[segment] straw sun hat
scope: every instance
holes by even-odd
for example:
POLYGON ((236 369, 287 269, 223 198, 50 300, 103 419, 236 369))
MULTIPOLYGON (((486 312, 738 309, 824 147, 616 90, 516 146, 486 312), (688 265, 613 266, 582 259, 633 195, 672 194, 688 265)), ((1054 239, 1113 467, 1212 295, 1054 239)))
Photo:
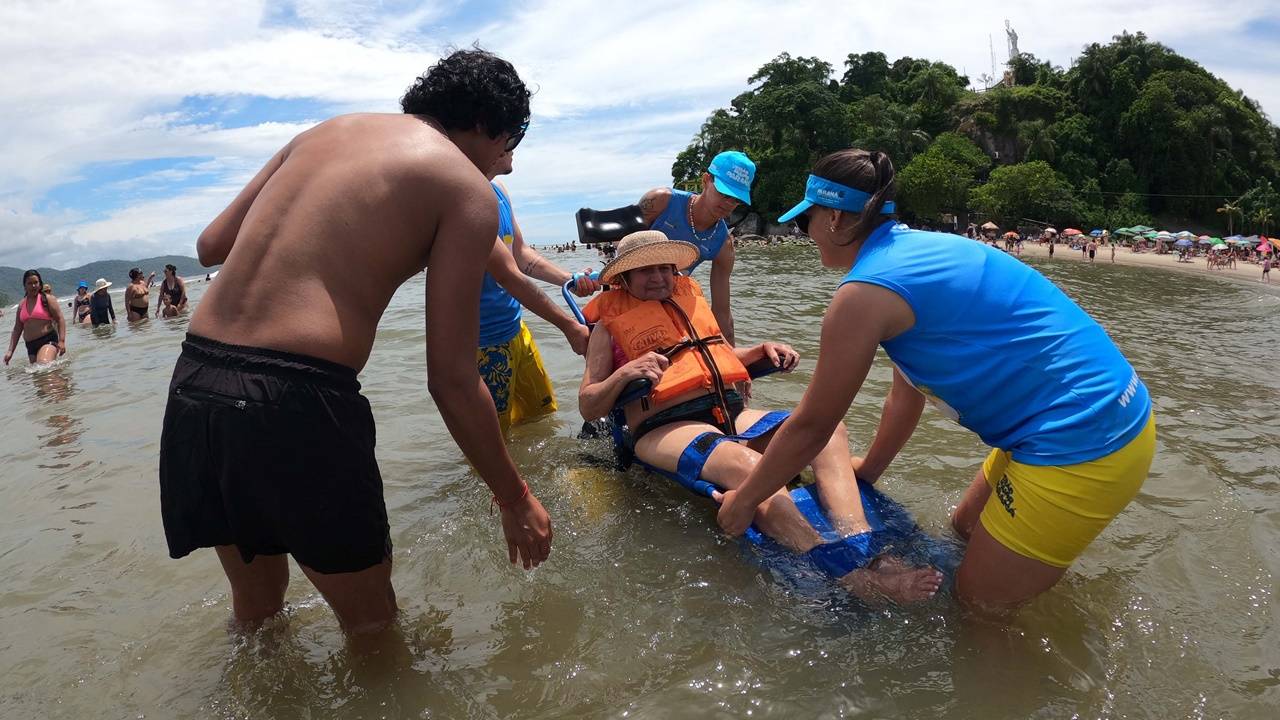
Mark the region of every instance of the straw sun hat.
POLYGON ((95 281, 94 291, 105 289, 110 287, 113 283, 107 281, 103 278, 100 278, 95 281))
POLYGON ((685 241, 670 240, 662 231, 646 230, 632 233, 624 237, 617 245, 615 258, 602 269, 600 275, 602 283, 611 283, 617 275, 632 269, 654 265, 671 264, 676 266, 677 270, 687 268, 699 259, 699 249, 694 245, 685 241))

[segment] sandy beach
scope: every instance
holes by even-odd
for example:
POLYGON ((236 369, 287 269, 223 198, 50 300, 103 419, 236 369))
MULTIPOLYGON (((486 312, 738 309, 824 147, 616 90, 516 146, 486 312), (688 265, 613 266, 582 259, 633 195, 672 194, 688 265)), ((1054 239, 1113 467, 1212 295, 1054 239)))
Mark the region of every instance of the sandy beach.
MULTIPOLYGON (((1113 263, 1131 266, 1152 267, 1166 270, 1261 284, 1262 269, 1261 264, 1252 264, 1238 261, 1235 268, 1217 268, 1210 270, 1203 256, 1194 257, 1191 262, 1179 262, 1175 253, 1160 255, 1153 252, 1134 253, 1126 246, 1117 246, 1113 263)), ((1088 262, 1087 254, 1078 250, 1073 250, 1063 243, 1058 243, 1053 257, 1053 261, 1070 262, 1088 262)), ((1027 241, 1023 246, 1023 256, 1049 258, 1049 246, 1027 241)), ((1111 247, 1100 247, 1095 258, 1095 264, 1111 264, 1111 247)), ((1273 271, 1273 282, 1280 291, 1280 271, 1273 271)))

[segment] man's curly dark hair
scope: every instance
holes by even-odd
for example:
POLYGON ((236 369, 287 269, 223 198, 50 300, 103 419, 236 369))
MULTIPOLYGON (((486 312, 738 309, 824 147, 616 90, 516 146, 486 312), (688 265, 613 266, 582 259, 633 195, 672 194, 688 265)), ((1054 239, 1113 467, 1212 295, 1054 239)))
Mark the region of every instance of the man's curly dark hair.
POLYGON ((405 114, 428 115, 440 122, 446 130, 469 130, 481 127, 492 139, 503 133, 516 133, 528 121, 530 114, 530 93, 510 62, 478 48, 468 50, 458 50, 440 60, 414 82, 399 102, 405 114))

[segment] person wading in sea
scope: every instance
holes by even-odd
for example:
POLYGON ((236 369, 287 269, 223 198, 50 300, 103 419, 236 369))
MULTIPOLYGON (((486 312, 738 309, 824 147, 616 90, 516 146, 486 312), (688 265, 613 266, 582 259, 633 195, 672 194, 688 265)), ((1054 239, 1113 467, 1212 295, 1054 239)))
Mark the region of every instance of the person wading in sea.
MULTIPOLYGON (((552 384, 533 338, 522 318, 522 304, 561 330, 575 353, 585 355, 589 333, 587 328, 553 304, 547 296, 525 276, 534 277, 560 287, 574 276, 544 258, 525 242, 514 214, 506 188, 493 178, 512 173, 513 152, 502 154, 487 173, 497 197, 499 206, 499 233, 490 256, 481 296, 479 349, 476 358, 479 371, 491 395, 504 431, 512 425, 554 413, 557 409, 552 384)), ((577 276, 574 291, 581 296, 589 295, 599 287, 589 276, 588 269, 577 276)))
POLYGON ((275 155, 201 235, 196 246, 202 265, 222 264, 218 285, 211 285, 194 314, 173 375, 162 431, 159 475, 163 521, 171 557, 181 557, 200 547, 214 547, 231 585, 235 619, 251 624, 280 612, 288 582, 287 554, 291 554, 351 635, 377 631, 391 623, 397 608, 391 575, 391 540, 374 446, 374 420, 356 378, 368 359, 380 318, 397 287, 427 267, 426 312, 427 385, 453 437, 495 496, 511 562, 530 568, 547 559, 552 538, 550 518, 520 476, 506 450, 493 405, 475 367, 482 274, 497 233, 498 202, 482 171, 519 142, 529 119, 529 92, 510 63, 481 50, 464 50, 444 58, 417 79, 400 102, 405 114, 356 114, 330 119, 300 134, 275 155))
POLYGON ((8 349, 2 360, 8 366, 20 337, 25 341, 29 362, 33 364, 50 363, 66 353, 66 324, 57 300, 46 288, 38 271, 33 269, 25 272, 23 276, 24 296, 17 305, 14 324, 8 349))
POLYGON ((173 317, 186 310, 188 302, 185 290, 185 281, 176 275, 176 267, 172 264, 166 264, 164 278, 162 282, 156 309, 156 316, 159 317, 162 313, 166 317, 173 317))
POLYGON ((956 594, 966 606, 1001 616, 1052 587, 1090 543, 1135 496, 1147 476, 1156 446, 1155 417, 1147 388, 1101 326, 1035 269, 993 249, 946 234, 911 230, 894 219, 895 170, 887 154, 847 148, 820 159, 808 179, 804 199, 778 222, 796 221, 818 246, 823 265, 847 271, 824 317, 818 365, 803 399, 738 489, 726 493, 718 518, 723 529, 738 535, 746 529, 758 507, 815 457, 849 409, 881 347, 893 365, 893 380, 873 442, 853 464, 859 479, 875 482, 911 437, 926 401, 993 447, 951 516, 952 526, 968 545, 956 578, 956 594))
POLYGON ((127 318, 130 322, 147 318, 149 309, 149 293, 154 280, 155 272, 151 273, 144 278, 142 271, 138 268, 134 268, 129 271, 130 284, 125 289, 125 296, 124 301, 127 318))
POLYGON ((757 167, 745 154, 737 151, 724 151, 715 156, 702 176, 702 192, 695 194, 670 188, 656 188, 645 193, 639 202, 644 221, 650 229, 662 231, 668 238, 692 243, 699 248, 699 259, 688 267, 679 269, 689 276, 704 261, 711 261, 710 282, 712 311, 728 343, 734 343, 734 326, 730 303, 730 280, 735 260, 734 244, 726 241, 730 234, 726 220, 740 204, 750 205, 750 189, 757 167))

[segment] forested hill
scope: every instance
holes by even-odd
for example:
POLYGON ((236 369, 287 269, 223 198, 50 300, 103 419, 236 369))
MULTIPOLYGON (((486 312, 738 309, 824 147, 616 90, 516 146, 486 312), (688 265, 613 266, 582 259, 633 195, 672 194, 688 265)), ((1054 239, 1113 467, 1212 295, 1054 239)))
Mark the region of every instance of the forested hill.
MULTIPOLYGON (((64 298, 71 298, 80 280, 87 281, 92 286, 96 279, 103 278, 113 283, 116 288, 128 282, 128 271, 136 266, 146 273, 156 272, 158 281, 163 275, 163 269, 166 264, 174 264, 180 276, 202 276, 217 269, 203 267, 196 258, 185 256, 159 256, 136 261, 116 260, 97 261, 80 267, 64 270, 37 268, 45 282, 51 284, 55 295, 64 298)), ((0 297, 6 302, 14 302, 23 294, 22 277, 27 268, 0 267, 0 297)))
POLYGON ((840 75, 830 63, 783 53, 747 80, 751 87, 712 115, 671 168, 677 185, 696 182, 712 155, 724 149, 743 149, 759 164, 752 202, 762 216, 771 220, 801 197, 808 168, 821 154, 851 146, 888 152, 898 171, 898 206, 907 219, 937 220, 943 213, 980 215, 1008 225, 1025 218, 1086 228, 1156 224, 1152 221, 1268 233, 1280 220, 1280 131, 1253 101, 1192 61, 1141 34, 1124 33, 1108 44, 1089 44, 1066 70, 1024 53, 1011 61, 1004 81, 985 91, 969 90, 970 81, 946 63, 907 57, 891 62, 880 51, 847 55, 840 75))

